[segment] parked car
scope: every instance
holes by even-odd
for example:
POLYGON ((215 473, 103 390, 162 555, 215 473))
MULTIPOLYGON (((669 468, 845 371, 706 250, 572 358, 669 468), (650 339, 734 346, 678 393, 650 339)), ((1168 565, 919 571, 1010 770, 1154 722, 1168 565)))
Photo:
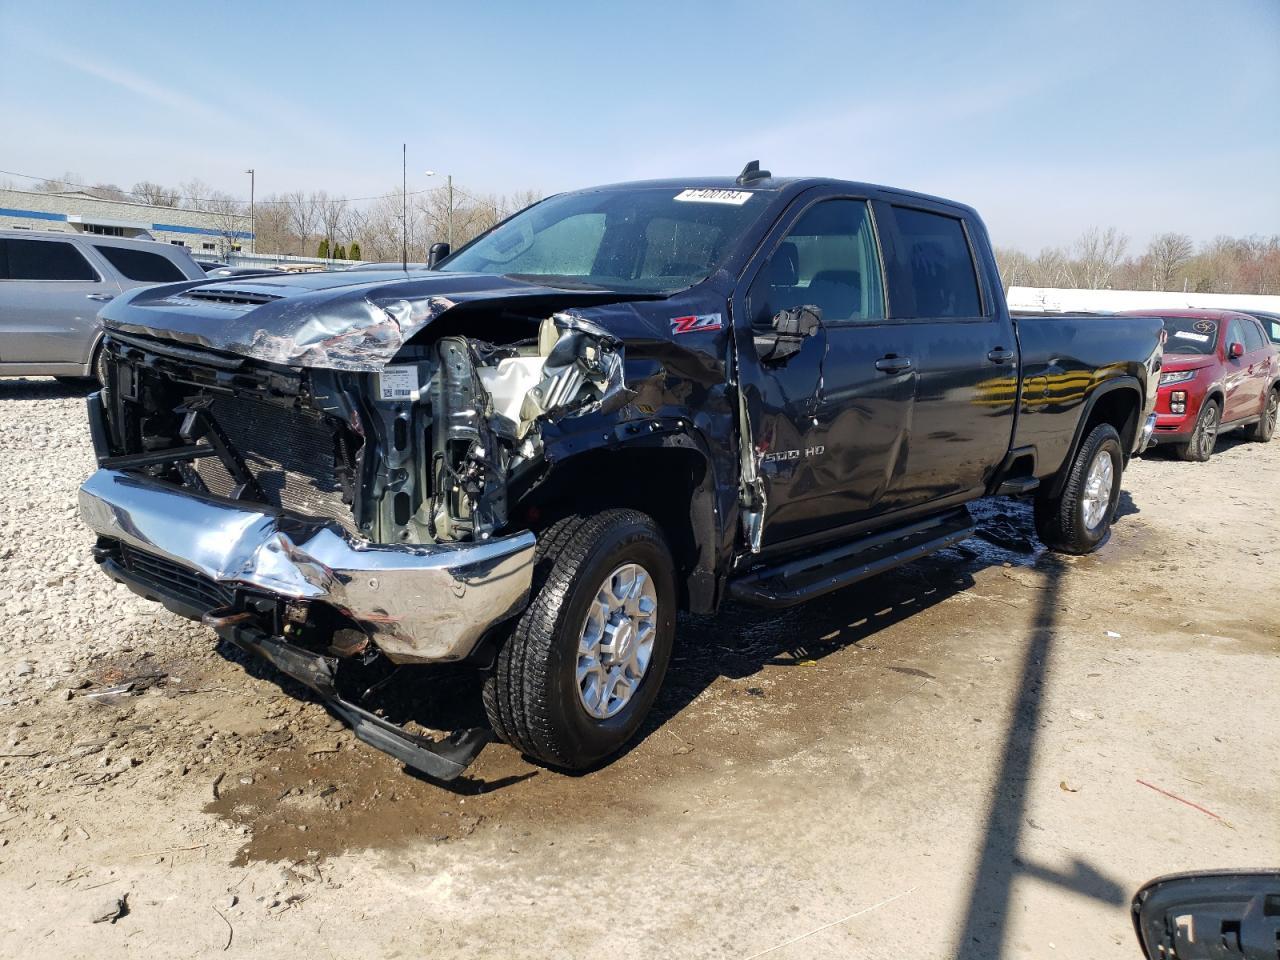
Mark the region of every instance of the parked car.
POLYGON ((1280 408, 1280 362, 1275 345, 1265 336, 1261 323, 1246 313, 1203 309, 1160 309, 1129 314, 1162 317, 1167 337, 1156 412, 1155 443, 1171 445, 1181 460, 1208 461, 1221 432, 1242 428, 1250 439, 1265 442, 1273 437, 1280 408))
POLYGON ((984 224, 970 207, 918 194, 838 180, 774 178, 750 166, 739 178, 646 182, 561 194, 530 207, 445 259, 437 270, 401 277, 332 272, 257 282, 173 284, 110 304, 108 384, 88 405, 99 468, 80 490, 81 515, 98 536, 95 556, 108 575, 271 661, 321 694, 361 737, 432 777, 456 777, 493 735, 554 768, 584 768, 615 752, 635 733, 654 701, 671 655, 678 609, 712 615, 727 597, 776 608, 804 601, 958 542, 975 529, 965 504, 988 495, 1033 496, 1037 530, 1053 549, 1086 554, 1107 539, 1127 460, 1150 436, 1163 327, 1153 318, 1010 318, 984 224), (490 724, 432 743, 375 714, 362 671, 462 662, 484 672, 483 704, 490 724))
POLYGON ((229 268, 229 264, 218 261, 196 259, 196 263, 208 274, 215 270, 229 268))
POLYGON ((150 284, 205 278, 204 273, 184 248, 155 241, 0 229, 0 376, 52 375, 61 379, 93 377, 101 333, 96 317, 99 308, 123 291, 150 284))
POLYGON ((1280 345, 1280 313, 1269 312, 1250 309, 1248 310, 1239 310, 1238 312, 1245 313, 1255 318, 1262 326, 1271 343, 1280 345))

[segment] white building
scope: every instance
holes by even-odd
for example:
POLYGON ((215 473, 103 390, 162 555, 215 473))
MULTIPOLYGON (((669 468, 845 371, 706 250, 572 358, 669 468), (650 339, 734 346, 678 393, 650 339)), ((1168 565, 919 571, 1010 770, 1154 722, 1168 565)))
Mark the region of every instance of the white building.
POLYGON ((250 217, 232 213, 221 213, 102 199, 80 191, 46 192, 0 189, 0 228, 83 233, 157 240, 187 247, 196 256, 225 257, 251 247, 252 234, 250 217))

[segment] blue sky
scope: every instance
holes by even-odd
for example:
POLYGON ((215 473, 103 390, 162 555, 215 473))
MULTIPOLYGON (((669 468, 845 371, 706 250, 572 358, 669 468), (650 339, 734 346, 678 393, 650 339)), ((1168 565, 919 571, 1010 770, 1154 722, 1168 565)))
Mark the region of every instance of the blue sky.
POLYGON ((778 174, 829 175, 919 189, 972 203, 983 213, 996 242, 1031 249, 1066 242, 1090 225, 1117 225, 1140 248, 1154 232, 1177 229, 1203 241, 1217 234, 1280 233, 1280 0, 985 2, 586 3, 81 3, 0 1, 0 90, 4 90, 0 169, 55 177, 71 170, 91 181, 173 183, 197 176, 220 190, 248 196, 247 167, 257 168, 259 194, 299 188, 356 196, 386 192, 400 182, 400 143, 408 142, 410 189, 431 186, 422 170, 448 171, 472 192, 554 191, 626 179, 736 172, 753 157, 778 174))

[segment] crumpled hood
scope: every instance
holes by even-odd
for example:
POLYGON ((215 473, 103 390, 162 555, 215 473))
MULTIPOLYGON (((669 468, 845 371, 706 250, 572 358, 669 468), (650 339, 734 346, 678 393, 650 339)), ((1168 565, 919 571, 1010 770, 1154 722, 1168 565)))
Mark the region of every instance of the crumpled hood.
POLYGON ((655 298, 649 294, 623 294, 610 291, 564 290, 497 275, 432 272, 409 276, 399 271, 361 273, 336 272, 189 282, 139 288, 112 300, 99 314, 105 329, 175 341, 290 366, 373 372, 389 363, 404 344, 444 312, 485 305, 541 312, 655 298))

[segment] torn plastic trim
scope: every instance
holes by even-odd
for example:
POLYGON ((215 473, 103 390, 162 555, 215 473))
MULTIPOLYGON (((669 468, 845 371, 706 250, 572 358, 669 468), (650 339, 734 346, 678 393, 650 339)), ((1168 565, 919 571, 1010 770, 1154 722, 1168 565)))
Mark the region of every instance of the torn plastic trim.
POLYGON ((744 535, 753 554, 761 553, 764 516, 767 505, 764 483, 758 472, 757 457, 752 440, 751 424, 744 393, 740 385, 738 390, 740 482, 741 517, 744 535))
POLYGON ((518 441, 524 440, 538 420, 562 416, 575 416, 602 409, 624 394, 626 390, 622 341, 601 326, 571 312, 559 312, 544 321, 539 332, 539 357, 507 356, 491 366, 480 367, 477 372, 493 404, 494 414, 507 424, 510 434, 518 441))

